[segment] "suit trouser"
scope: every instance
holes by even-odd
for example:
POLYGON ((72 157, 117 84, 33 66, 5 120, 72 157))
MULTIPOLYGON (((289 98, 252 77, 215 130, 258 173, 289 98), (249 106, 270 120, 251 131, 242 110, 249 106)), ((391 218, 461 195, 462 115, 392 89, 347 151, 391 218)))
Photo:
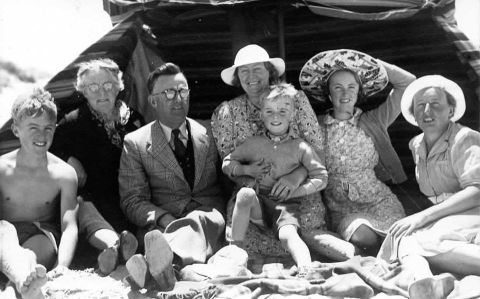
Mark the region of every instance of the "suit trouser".
POLYGON ((202 207, 201 209, 192 211, 185 216, 172 222, 165 228, 164 235, 172 250, 181 260, 183 266, 196 263, 205 263, 209 257, 213 255, 224 243, 225 220, 223 216, 218 210, 210 208, 206 209, 202 207))
POLYGON ((85 201, 81 200, 79 203, 78 221, 79 227, 79 232, 85 234, 86 239, 89 240, 92 235, 97 231, 101 229, 105 229, 110 230, 115 232, 114 228, 110 225, 100 213, 93 203, 89 201, 85 201))

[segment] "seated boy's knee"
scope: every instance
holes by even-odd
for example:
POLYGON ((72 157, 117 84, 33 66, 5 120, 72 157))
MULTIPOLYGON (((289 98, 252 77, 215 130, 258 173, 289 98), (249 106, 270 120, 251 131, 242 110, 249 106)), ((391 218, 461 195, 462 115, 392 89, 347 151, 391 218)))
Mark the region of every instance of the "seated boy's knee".
POLYGON ((238 192, 236 198, 236 205, 242 207, 246 206, 250 206, 256 199, 256 193, 254 189, 247 187, 242 187, 238 192))

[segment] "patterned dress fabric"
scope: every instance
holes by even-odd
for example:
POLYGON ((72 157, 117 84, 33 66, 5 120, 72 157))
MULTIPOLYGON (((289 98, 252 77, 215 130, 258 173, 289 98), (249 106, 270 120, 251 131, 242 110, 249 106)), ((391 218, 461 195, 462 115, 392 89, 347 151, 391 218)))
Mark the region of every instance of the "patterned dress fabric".
POLYGON ((328 114, 325 118, 323 125, 325 129, 325 147, 326 165, 328 170, 329 180, 325 193, 326 203, 331 213, 332 226, 333 230, 339 233, 345 240, 349 240, 354 232, 360 225, 364 224, 383 234, 395 221, 405 216, 404 210, 400 202, 388 187, 375 176, 374 168, 378 161, 378 154, 372 140, 362 129, 357 126, 357 120, 362 111, 357 109, 354 116, 349 120, 338 120, 328 114))
MULTIPOLYGON (((260 110, 248 100, 247 95, 242 95, 230 101, 226 101, 219 105, 212 116, 212 131, 220 154, 222 159, 251 136, 263 134, 264 130, 263 124, 260 118, 260 110)), ((294 122, 292 125, 295 136, 302 138, 309 143, 321 157, 323 152, 323 138, 320 132, 316 116, 307 98, 304 93, 299 91, 294 101, 296 113, 294 122)), ((249 254, 281 255, 285 255, 286 251, 282 248, 280 242, 271 230, 265 230, 254 225, 250 224, 246 237, 245 242, 246 249, 249 254)), ((302 229, 326 229, 325 218, 325 208, 322 202, 320 192, 307 197, 302 203, 300 209, 305 213, 301 220, 302 229)), ((236 193, 235 191, 227 207, 227 240, 229 235, 231 226, 231 220, 236 193)))

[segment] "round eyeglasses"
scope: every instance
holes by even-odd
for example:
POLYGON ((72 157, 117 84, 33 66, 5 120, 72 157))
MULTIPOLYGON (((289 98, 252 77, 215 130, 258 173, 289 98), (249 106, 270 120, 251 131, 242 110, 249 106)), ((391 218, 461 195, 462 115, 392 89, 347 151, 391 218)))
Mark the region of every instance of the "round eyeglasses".
POLYGON ((90 92, 95 93, 99 92, 100 90, 101 87, 102 89, 103 87, 104 91, 109 92, 113 90, 113 88, 114 84, 111 82, 105 82, 102 84, 92 83, 85 86, 89 89, 90 92))
POLYGON ((158 93, 154 94, 151 95, 153 96, 157 96, 161 94, 163 94, 167 100, 171 101, 177 98, 177 95, 179 95, 182 100, 184 100, 188 98, 190 91, 190 89, 186 88, 179 88, 178 90, 173 88, 171 89, 167 89, 158 93))

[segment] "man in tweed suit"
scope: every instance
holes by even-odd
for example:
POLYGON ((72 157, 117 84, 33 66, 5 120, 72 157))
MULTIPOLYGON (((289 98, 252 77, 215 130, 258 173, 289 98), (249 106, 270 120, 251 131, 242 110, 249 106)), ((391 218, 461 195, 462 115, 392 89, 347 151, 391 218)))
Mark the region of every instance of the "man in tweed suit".
POLYGON ((194 263, 204 263, 222 244, 225 222, 223 216, 225 201, 219 181, 219 164, 218 155, 208 122, 202 123, 187 117, 189 106, 189 92, 187 80, 178 66, 172 63, 166 63, 153 71, 148 77, 149 102, 155 110, 158 119, 131 133, 126 135, 119 170, 120 206, 130 221, 139 227, 139 238, 144 236, 145 248, 145 256, 135 254, 127 263, 127 269, 137 285, 143 287, 147 278, 151 273, 161 290, 171 290, 175 284, 172 263, 181 267, 194 263))

